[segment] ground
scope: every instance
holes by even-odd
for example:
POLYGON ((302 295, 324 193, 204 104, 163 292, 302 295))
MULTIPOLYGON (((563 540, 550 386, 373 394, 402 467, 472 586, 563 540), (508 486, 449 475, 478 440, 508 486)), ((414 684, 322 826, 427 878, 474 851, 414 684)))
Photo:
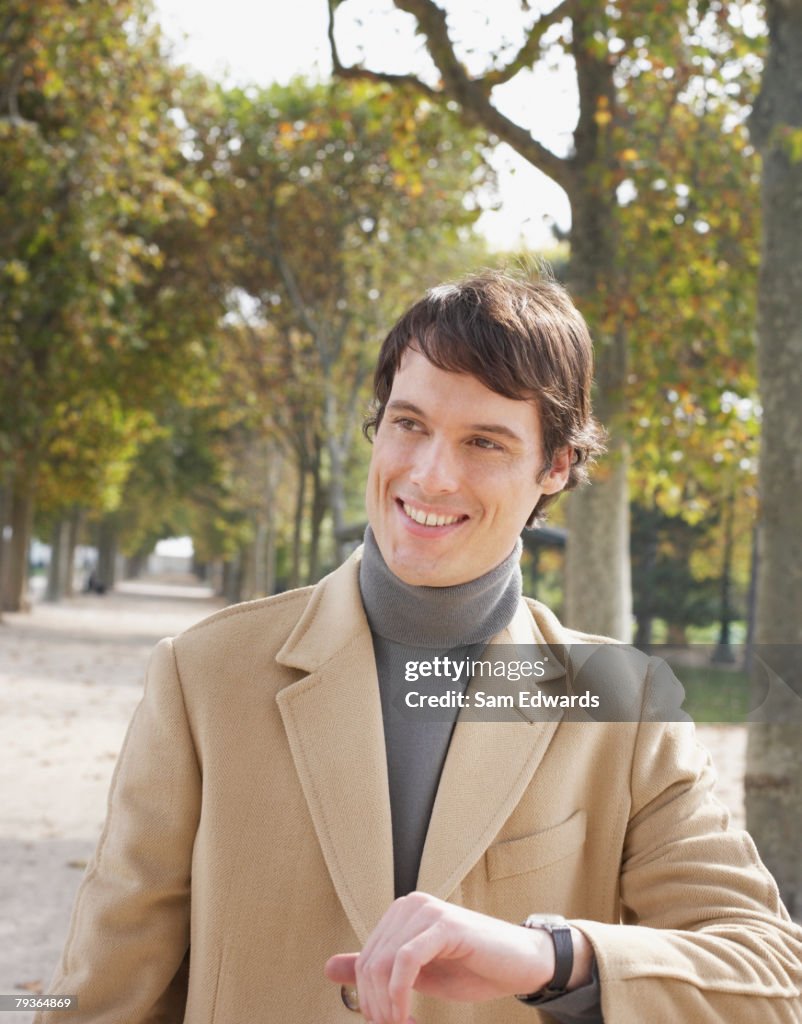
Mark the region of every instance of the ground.
MULTIPOLYGON (((87 860, 97 840, 104 819, 108 786, 127 723, 139 698, 148 655, 156 640, 180 631, 221 605, 207 589, 188 581, 125 582, 108 596, 81 595, 58 604, 35 603, 31 613, 8 615, 0 626, 0 839, 0 949, 6 950, 0 962, 0 994, 24 995, 41 991, 48 983, 65 938, 71 906, 87 860)), ((736 726, 703 726, 699 736, 711 750, 720 775, 719 794, 732 812, 735 825, 742 826, 745 728, 736 726)), ((30 1020, 30 1013, 4 1013, 3 1024, 21 1024, 30 1020)))
MULTIPOLYGON (((105 814, 106 797, 113 768, 129 720, 139 698, 149 652, 159 638, 179 632, 220 606, 207 589, 193 584, 122 583, 117 592, 103 596, 82 595, 55 605, 36 603, 31 614, 6 615, 0 630, 0 791, 3 795, 0 816, 0 949, 5 951, 0 962, 0 993, 26 995, 48 984, 65 938, 71 906, 87 860, 97 841, 105 814)), ((3 1024, 22 1024, 30 1014, 3 1013, 3 1024)))

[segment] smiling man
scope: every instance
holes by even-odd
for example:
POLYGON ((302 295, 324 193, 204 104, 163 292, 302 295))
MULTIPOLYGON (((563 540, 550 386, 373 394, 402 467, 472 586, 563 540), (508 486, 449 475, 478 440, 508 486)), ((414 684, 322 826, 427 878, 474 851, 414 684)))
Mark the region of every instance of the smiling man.
POLYGON ((317 586, 227 609, 156 649, 113 783, 105 830, 79 894, 65 952, 50 991, 78 996, 78 1010, 51 1016, 99 1024, 353 1021, 355 1011, 376 1024, 492 1024, 546 1020, 616 1024, 659 1022, 791 1024, 800 1020, 802 942, 747 834, 727 830, 727 813, 711 794, 715 775, 688 722, 593 720, 555 712, 484 721, 468 717, 476 661, 484 652, 526 648, 544 681, 589 671, 605 694, 631 693, 647 709, 661 670, 647 658, 564 628, 546 607, 521 597, 520 536, 561 492, 582 482, 602 446, 590 403, 592 356, 587 327, 562 287, 489 273, 431 291, 402 317, 381 348, 375 381, 374 439, 366 499, 369 523, 362 549, 317 586), (594 641, 608 657, 583 656, 582 642, 594 641), (415 708, 402 698, 415 687, 415 708))
POLYGON ((475 377, 438 368, 416 347, 407 347, 402 356, 374 443, 366 499, 368 515, 375 539, 390 570, 411 585, 445 587, 475 580, 501 563, 511 553, 530 513, 543 494, 555 494, 565 486, 571 466, 568 448, 564 447, 546 464, 538 410, 535 403, 493 392, 475 377))

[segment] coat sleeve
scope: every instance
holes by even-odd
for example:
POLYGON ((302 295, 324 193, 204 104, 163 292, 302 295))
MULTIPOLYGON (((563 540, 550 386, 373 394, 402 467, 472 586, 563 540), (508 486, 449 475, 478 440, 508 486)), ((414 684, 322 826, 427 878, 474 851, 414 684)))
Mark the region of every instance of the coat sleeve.
POLYGON ((712 794, 715 777, 709 754, 696 742, 693 723, 647 721, 639 726, 632 768, 632 811, 627 831, 620 880, 623 924, 576 921, 594 946, 599 969, 604 1020, 618 1024, 689 1021, 699 1024, 798 1024, 802 1018, 802 930, 791 921, 779 897, 776 883, 761 862, 749 834, 728 829, 728 813, 712 794))
POLYGON ((191 856, 199 817, 201 777, 171 640, 163 640, 154 650, 148 669, 143 698, 132 719, 112 780, 105 826, 77 896, 65 948, 49 992, 77 996, 77 1011, 37 1014, 33 1024, 64 1024, 71 1019, 86 1024, 151 1024, 183 1021, 186 983, 185 965, 189 942, 191 856))

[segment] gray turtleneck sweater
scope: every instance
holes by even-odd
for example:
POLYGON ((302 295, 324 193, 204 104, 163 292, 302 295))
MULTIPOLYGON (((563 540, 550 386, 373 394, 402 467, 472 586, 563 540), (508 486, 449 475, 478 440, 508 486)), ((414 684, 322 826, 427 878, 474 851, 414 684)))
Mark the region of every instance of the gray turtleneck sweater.
MULTIPOLYGON (((456 660, 478 657, 490 639, 510 624, 521 597, 520 540, 506 560, 480 578, 451 587, 423 587, 406 584, 390 571, 368 526, 360 568, 360 591, 372 634, 383 715, 391 812, 396 897, 415 890, 421 856, 444 761, 459 708, 448 708, 426 713, 407 709, 402 698, 410 687, 405 679, 405 664, 447 655, 456 660)), ((548 1012, 563 1024, 602 1024, 599 983, 594 969, 594 982, 548 1002, 548 1012)), ((455 689, 454 681, 432 678, 416 680, 414 689, 435 694, 446 688, 455 689)), ((464 691, 470 680, 462 678, 457 686, 464 691)), ((534 908, 522 908, 522 919, 534 908)))
MULTIPOLYGON (((396 897, 415 890, 421 855, 442 769, 458 709, 450 708, 427 713, 407 710, 403 698, 409 686, 405 680, 405 663, 447 655, 456 659, 478 656, 492 637, 510 624, 521 595, 520 546, 496 568, 474 581, 446 588, 412 586, 401 581, 387 566, 368 527, 360 570, 360 589, 373 638, 383 715, 392 820, 396 897)), ((443 679, 429 678, 415 682, 415 689, 436 693, 445 688, 443 679)), ((464 689, 469 680, 461 679, 458 684, 464 689)))

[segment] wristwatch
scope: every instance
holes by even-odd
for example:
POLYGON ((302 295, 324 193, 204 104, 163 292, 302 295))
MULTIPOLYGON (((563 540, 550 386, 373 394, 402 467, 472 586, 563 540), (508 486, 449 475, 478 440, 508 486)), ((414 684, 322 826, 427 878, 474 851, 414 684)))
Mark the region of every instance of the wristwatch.
POLYGON ((573 943, 570 927, 565 918, 559 915, 532 914, 523 922, 523 926, 529 928, 540 928, 550 933, 554 945, 555 959, 555 972, 550 982, 543 988, 537 992, 526 995, 517 995, 516 998, 525 1003, 538 1002, 545 998, 551 998, 564 994, 573 969, 573 943))

